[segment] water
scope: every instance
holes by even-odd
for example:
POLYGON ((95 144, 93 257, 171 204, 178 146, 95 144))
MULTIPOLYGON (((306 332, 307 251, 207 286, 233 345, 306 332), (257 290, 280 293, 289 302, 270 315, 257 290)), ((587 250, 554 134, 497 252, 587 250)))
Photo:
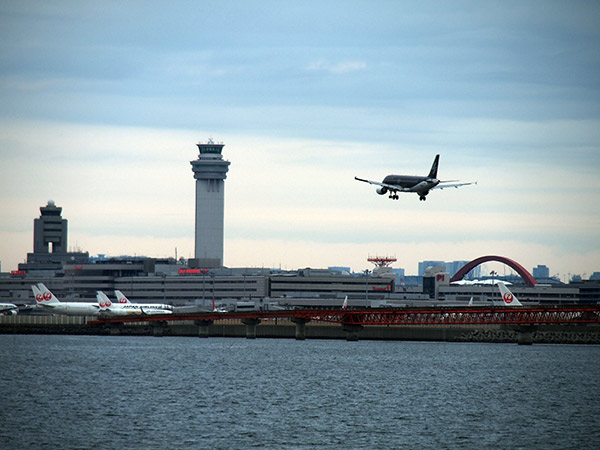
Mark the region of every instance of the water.
POLYGON ((552 345, 521 346, 510 344, 394 342, 314 340, 220 339, 89 336, 48 336, 0 335, 0 379, 3 387, 0 399, 0 448, 15 449, 140 449, 255 448, 598 448, 600 444, 600 346, 552 345))

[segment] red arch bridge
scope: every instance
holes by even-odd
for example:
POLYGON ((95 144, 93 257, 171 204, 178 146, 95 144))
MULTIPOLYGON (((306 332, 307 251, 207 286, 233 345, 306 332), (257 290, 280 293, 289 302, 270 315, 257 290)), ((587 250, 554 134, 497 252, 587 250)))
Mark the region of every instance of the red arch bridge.
POLYGON ((528 307, 437 307, 415 308, 357 309, 299 309, 276 311, 214 312, 186 314, 102 317, 87 323, 92 324, 108 324, 112 323, 192 321, 208 323, 220 320, 236 319, 246 323, 254 322, 256 324, 265 319, 287 319, 297 323, 306 323, 311 321, 337 323, 344 325, 368 326, 411 325, 463 325, 526 324, 530 325, 559 324, 600 324, 600 306, 550 306, 528 307))

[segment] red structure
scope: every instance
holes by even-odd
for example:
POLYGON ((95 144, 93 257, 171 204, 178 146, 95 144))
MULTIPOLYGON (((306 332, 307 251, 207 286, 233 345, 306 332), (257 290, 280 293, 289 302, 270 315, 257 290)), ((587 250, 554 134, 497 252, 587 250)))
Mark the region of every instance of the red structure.
POLYGON ((387 267, 391 265, 393 263, 397 261, 398 260, 394 257, 378 257, 380 256, 371 257, 369 256, 367 260, 372 263, 377 267, 387 267))
POLYGON ((450 282, 454 282, 462 280, 466 274, 479 265, 491 261, 500 262, 509 266, 515 270, 518 273, 528 286, 532 287, 536 285, 537 281, 533 277, 525 268, 515 261, 502 256, 495 256, 492 255, 488 256, 482 256, 468 263, 462 268, 451 278, 450 282))
POLYGON ((261 319, 274 318, 286 318, 292 320, 327 322, 345 325, 377 326, 398 325, 474 325, 517 324, 566 324, 589 323, 600 324, 600 306, 542 307, 470 307, 448 308, 441 307, 419 308, 365 309, 352 310, 340 309, 300 309, 281 311, 257 311, 221 313, 184 314, 116 317, 104 318, 88 322, 92 324, 138 322, 207 321, 225 320, 226 319, 253 320, 259 323, 261 319))

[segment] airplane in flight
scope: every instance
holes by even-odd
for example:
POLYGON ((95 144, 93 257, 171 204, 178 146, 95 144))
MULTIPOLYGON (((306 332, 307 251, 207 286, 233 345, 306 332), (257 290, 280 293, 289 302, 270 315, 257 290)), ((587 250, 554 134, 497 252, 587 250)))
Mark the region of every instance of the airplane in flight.
POLYGON ((54 314, 59 314, 75 316, 95 316, 99 315, 99 306, 97 303, 87 302, 60 302, 49 289, 42 283, 38 283, 37 287, 33 285, 31 287, 36 300, 37 308, 41 309, 54 314))
POLYGON ((399 200, 398 193, 418 193, 420 201, 425 201, 428 194, 432 189, 442 189, 452 187, 456 188, 468 185, 477 184, 477 182, 471 182, 459 183, 455 180, 442 181, 437 178, 437 174, 440 154, 437 154, 429 173, 427 176, 395 175, 387 175, 382 182, 373 181, 356 177, 355 180, 365 182, 377 186, 376 191, 379 195, 383 195, 389 192, 389 199, 399 200))
POLYGON ((497 284, 501 293, 504 306, 523 306, 517 298, 508 288, 504 282, 498 281, 497 284))
POLYGON ((18 308, 19 307, 14 304, 10 303, 0 303, 0 315, 14 315, 18 313, 18 308))
POLYGON ((130 302, 128 298, 119 290, 114 291, 118 301, 118 304, 123 308, 127 310, 137 310, 140 312, 138 314, 150 315, 161 314, 173 314, 173 306, 165 304, 147 303, 134 303, 130 302))

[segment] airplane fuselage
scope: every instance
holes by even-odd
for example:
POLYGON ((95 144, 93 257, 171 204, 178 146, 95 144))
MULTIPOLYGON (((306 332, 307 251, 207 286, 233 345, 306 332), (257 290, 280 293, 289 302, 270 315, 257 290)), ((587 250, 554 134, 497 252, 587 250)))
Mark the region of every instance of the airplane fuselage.
POLYGON ((396 186, 401 190, 405 192, 413 192, 422 193, 427 192, 440 183, 438 179, 420 176, 398 175, 387 175, 381 183, 389 185, 396 186))
POLYGON ((10 314, 12 315, 17 314, 18 308, 15 304, 9 303, 0 303, 0 314, 10 314))
POLYGON ((173 313, 173 309, 171 305, 155 304, 135 304, 129 303, 127 304, 113 304, 108 308, 110 309, 102 310, 102 314, 114 316, 135 315, 148 315, 171 314, 173 313))
POLYGON ((425 200, 431 189, 442 189, 452 187, 459 187, 474 184, 477 182, 456 183, 457 180, 442 181, 437 178, 437 174, 439 162, 439 153, 435 158, 428 176, 398 175, 387 175, 382 182, 374 181, 357 177, 354 178, 356 180, 378 186, 376 189, 377 194, 382 195, 389 193, 390 199, 398 200, 398 193, 417 193, 421 201, 425 200))
POLYGON ((97 316, 99 313, 99 309, 97 303, 73 302, 61 302, 57 304, 48 305, 41 303, 37 305, 39 309, 50 313, 67 315, 72 316, 97 316))

